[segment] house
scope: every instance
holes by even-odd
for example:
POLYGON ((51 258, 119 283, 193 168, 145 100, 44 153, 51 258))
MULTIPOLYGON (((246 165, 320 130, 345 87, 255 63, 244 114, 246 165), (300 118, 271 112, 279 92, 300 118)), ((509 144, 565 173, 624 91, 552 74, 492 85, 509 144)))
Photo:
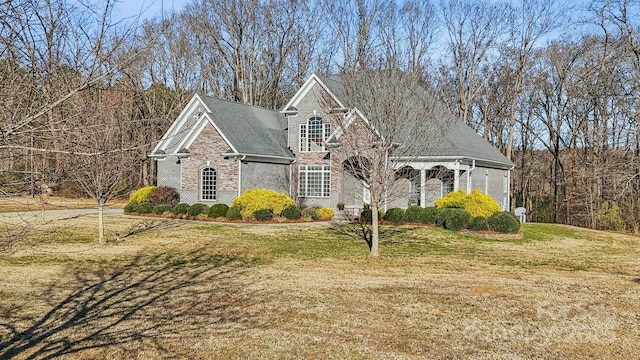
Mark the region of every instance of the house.
MULTIPOLYGON (((230 203, 245 190, 257 187, 271 189, 303 198, 307 205, 335 208, 339 202, 357 208, 368 202, 367 185, 343 165, 347 160, 336 139, 341 133, 351 131, 347 126, 354 118, 365 120, 367 115, 348 105, 341 80, 338 76, 324 77, 312 74, 280 112, 195 94, 149 155, 156 160, 158 184, 177 188, 184 203, 230 203), (327 100, 336 106, 341 121, 335 122, 336 111, 326 109, 327 100)), ((463 189, 468 192, 477 188, 492 196, 505 210, 509 209, 510 172, 513 166, 501 153, 462 122, 455 120, 425 154, 417 154, 403 164, 403 174, 393 187, 400 189, 400 194, 386 201, 386 207, 433 206, 435 201, 449 192, 463 189)))

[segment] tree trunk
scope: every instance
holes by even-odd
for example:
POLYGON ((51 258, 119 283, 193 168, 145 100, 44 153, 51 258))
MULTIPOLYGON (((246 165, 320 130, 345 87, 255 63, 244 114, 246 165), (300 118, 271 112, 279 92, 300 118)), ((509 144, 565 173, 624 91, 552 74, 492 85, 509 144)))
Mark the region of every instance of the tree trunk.
POLYGON ((378 204, 374 202, 371 206, 372 216, 371 214, 372 224, 371 247, 369 257, 379 257, 378 243, 379 245, 379 237, 378 214, 378 204))
POLYGON ((103 205, 99 203, 98 208, 98 219, 99 239, 99 245, 105 245, 104 236, 104 228, 103 209, 103 205))

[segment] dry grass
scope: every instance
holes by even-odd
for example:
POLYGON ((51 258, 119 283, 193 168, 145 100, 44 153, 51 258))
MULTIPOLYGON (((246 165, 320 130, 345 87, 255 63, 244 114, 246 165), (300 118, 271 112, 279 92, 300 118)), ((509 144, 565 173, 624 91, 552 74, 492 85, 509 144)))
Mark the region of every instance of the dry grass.
POLYGON ((103 247, 93 247, 91 224, 96 220, 86 216, 60 237, 0 258, 0 358, 151 358, 226 359, 249 358, 284 359, 361 359, 484 358, 488 359, 589 358, 607 359, 636 358, 640 347, 640 243, 636 237, 551 225, 527 225, 524 240, 502 241, 475 240, 436 228, 403 227, 394 229, 381 244, 382 258, 373 260, 366 257, 366 245, 321 226, 237 226, 189 223, 170 220, 141 222, 127 218, 108 218, 109 233, 138 229, 138 233, 103 247))

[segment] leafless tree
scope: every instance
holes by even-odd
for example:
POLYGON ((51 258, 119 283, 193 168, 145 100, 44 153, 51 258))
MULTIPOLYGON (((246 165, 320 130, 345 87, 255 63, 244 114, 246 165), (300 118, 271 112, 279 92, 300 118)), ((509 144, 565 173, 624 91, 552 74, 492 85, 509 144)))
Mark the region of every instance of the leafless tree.
POLYGON ((361 181, 369 191, 372 214, 370 256, 379 256, 379 246, 378 209, 395 196, 395 186, 399 176, 403 176, 408 164, 422 155, 449 128, 452 118, 435 100, 433 95, 426 91, 421 80, 421 73, 403 72, 392 66, 387 68, 385 63, 377 65, 377 70, 345 70, 340 76, 345 88, 345 95, 351 109, 349 113, 335 116, 334 121, 339 128, 339 147, 332 152, 332 157, 339 159, 345 170, 361 181))

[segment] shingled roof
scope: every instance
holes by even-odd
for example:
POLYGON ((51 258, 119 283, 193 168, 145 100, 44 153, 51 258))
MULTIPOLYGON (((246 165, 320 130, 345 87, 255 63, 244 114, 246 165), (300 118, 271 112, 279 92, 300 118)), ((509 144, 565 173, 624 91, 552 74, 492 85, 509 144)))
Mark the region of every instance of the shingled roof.
MULTIPOLYGON (((406 154, 407 156, 442 157, 453 157, 479 160, 507 167, 515 165, 492 145, 480 136, 472 129, 440 104, 436 104, 439 108, 434 113, 439 114, 440 118, 430 119, 441 124, 443 132, 435 139, 429 139, 429 143, 419 147, 421 154, 406 154)), ((348 93, 342 79, 338 74, 329 76, 317 76, 327 89, 347 107, 351 108, 357 106, 357 102, 349 98, 348 93)), ((405 142, 408 135, 399 133, 393 141, 400 142, 405 142)), ((359 109, 366 117, 368 109, 359 109)))
POLYGON ((167 154, 181 154, 197 135, 200 128, 207 122, 214 126, 229 145, 228 154, 246 155, 258 157, 268 157, 294 160, 294 156, 287 146, 286 129, 287 118, 277 111, 243 104, 197 94, 192 101, 199 101, 204 106, 202 114, 198 116, 187 117, 182 114, 183 119, 170 128, 153 151, 150 156, 160 156, 162 151, 167 154))

